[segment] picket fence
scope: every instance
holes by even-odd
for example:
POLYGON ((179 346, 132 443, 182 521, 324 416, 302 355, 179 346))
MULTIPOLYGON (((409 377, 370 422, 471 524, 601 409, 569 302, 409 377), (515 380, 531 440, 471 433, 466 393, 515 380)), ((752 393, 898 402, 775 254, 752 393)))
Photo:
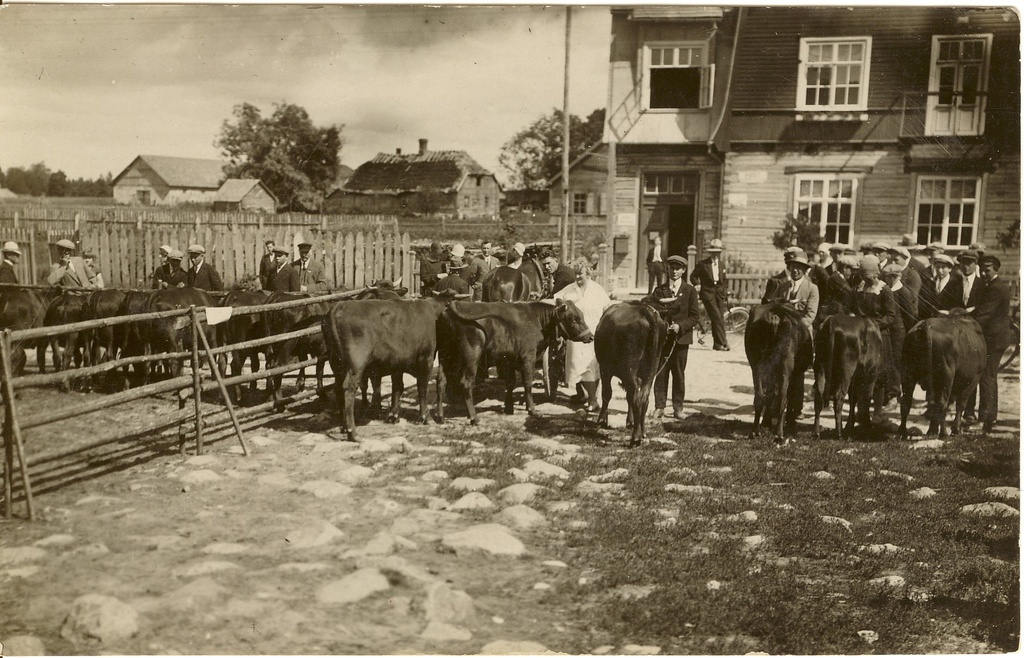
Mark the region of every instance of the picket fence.
POLYGON ((55 242, 63 237, 78 241, 81 252, 93 252, 106 286, 126 289, 150 287, 152 272, 160 265, 159 251, 160 245, 168 245, 184 251, 192 244, 201 244, 207 249, 206 260, 220 273, 226 288, 256 279, 266 239, 288 247, 297 259, 299 242, 311 242, 314 256, 324 264, 327 279, 332 288, 359 288, 381 279, 401 280, 414 292, 418 290, 418 262, 409 235, 395 231, 353 232, 330 231, 284 226, 257 228, 206 226, 196 230, 187 226, 134 228, 120 226, 86 225, 78 233, 62 231, 38 231, 0 227, 0 240, 13 240, 19 243, 23 254, 19 268, 19 280, 26 283, 44 283, 50 263, 56 261, 55 242))

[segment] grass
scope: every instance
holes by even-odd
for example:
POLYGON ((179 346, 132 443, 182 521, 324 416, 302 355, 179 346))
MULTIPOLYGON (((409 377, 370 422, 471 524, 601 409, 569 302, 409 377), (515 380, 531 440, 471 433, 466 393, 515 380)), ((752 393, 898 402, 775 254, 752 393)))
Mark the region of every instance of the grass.
MULTIPOLYGON (((546 604, 572 610, 578 622, 564 640, 579 652, 598 645, 655 644, 665 653, 734 654, 758 651, 795 654, 1015 651, 1019 640, 1018 519, 966 517, 960 507, 986 500, 985 487, 1019 484, 1019 454, 1015 442, 977 435, 954 438, 939 450, 914 450, 900 442, 800 441, 793 449, 775 450, 768 441, 737 440, 737 427, 710 419, 666 434, 677 446, 652 443, 626 451, 624 432, 601 432, 570 464, 571 478, 549 497, 577 501, 574 517, 588 522, 571 526, 558 537, 574 568, 566 571, 546 599, 546 604), (617 468, 629 469, 624 488, 614 495, 582 497, 573 488, 587 478, 617 468), (668 483, 697 484, 714 488, 699 494, 665 491, 668 483), (917 498, 910 494, 923 486, 937 491, 933 497, 917 498), (890 587, 871 580, 891 576, 903 578, 890 587), (860 631, 872 631, 878 638, 869 642, 860 631), (829 523, 822 517, 835 517, 849 523, 829 523), (897 547, 889 551, 876 548, 887 543, 897 547), (730 516, 747 512, 746 521, 730 516)), ((493 477, 495 490, 515 482, 507 471, 543 454, 527 443, 528 431, 504 429, 467 436, 492 450, 458 448, 447 456, 450 476, 493 477)))

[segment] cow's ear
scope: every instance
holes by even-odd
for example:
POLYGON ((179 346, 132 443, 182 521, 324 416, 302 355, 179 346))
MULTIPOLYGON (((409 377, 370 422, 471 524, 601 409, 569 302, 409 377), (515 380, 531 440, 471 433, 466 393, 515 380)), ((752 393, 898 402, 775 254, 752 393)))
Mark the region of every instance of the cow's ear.
POLYGON ((565 306, 566 303, 564 299, 559 298, 555 300, 556 307, 561 307, 565 306))

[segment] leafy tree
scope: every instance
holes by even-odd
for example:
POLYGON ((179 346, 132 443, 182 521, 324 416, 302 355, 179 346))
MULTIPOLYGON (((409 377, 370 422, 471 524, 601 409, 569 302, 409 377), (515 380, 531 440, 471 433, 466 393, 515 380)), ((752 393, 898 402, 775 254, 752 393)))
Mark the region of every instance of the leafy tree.
POLYGON ((788 214, 780 230, 772 234, 772 243, 777 249, 782 250, 794 245, 799 247, 809 254, 816 252, 818 246, 822 241, 819 223, 810 219, 805 212, 801 212, 797 215, 788 214))
POLYGON ((1021 235, 1020 230, 1022 225, 1019 218, 1013 222, 1004 230, 997 233, 997 241, 1000 248, 1006 250, 1019 249, 1021 235))
POLYGON ((331 185, 337 178, 343 141, 341 135, 343 125, 318 127, 313 124, 305 109, 296 105, 283 103, 275 104, 273 114, 265 119, 258 108, 247 103, 234 106, 234 120, 224 122, 214 145, 222 149, 229 162, 224 172, 230 177, 259 178, 275 195, 281 205, 287 208, 310 211, 319 209, 331 185))
MULTIPOLYGON (((545 189, 550 179, 561 172, 563 126, 563 112, 555 108, 551 114, 541 117, 528 127, 515 135, 502 146, 499 156, 499 163, 507 175, 510 188, 545 189)), ((605 111, 603 108, 592 111, 585 121, 570 113, 569 158, 571 162, 592 146, 602 140, 605 111)))
POLYGON ((2 168, 0 168, 0 188, 4 188, 7 187, 6 178, 6 176, 2 168))
POLYGON ((49 177, 46 195, 52 197, 58 197, 69 196, 70 188, 69 181, 64 171, 58 170, 49 177))

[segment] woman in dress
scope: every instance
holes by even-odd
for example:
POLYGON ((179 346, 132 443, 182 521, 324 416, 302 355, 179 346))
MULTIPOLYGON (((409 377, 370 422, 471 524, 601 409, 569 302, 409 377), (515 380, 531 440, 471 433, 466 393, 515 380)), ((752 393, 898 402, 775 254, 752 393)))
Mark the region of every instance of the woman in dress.
MULTIPOLYGON (((592 279, 592 270, 587 260, 580 257, 571 264, 576 280, 554 295, 555 299, 571 301, 580 309, 591 332, 595 331, 605 309, 612 303, 606 291, 592 279)), ((589 411, 596 412, 600 409, 597 398, 599 375, 598 365, 593 343, 566 342, 566 383, 571 387, 576 385, 577 393, 573 401, 587 404, 589 411)))
POLYGON ((879 259, 872 255, 867 255, 861 261, 859 270, 860 281, 850 294, 850 312, 855 315, 873 320, 879 328, 882 339, 882 356, 879 373, 874 392, 875 421, 881 420, 882 408, 886 404, 895 384, 899 383, 898 364, 893 348, 893 333, 901 322, 892 290, 880 278, 879 259))

